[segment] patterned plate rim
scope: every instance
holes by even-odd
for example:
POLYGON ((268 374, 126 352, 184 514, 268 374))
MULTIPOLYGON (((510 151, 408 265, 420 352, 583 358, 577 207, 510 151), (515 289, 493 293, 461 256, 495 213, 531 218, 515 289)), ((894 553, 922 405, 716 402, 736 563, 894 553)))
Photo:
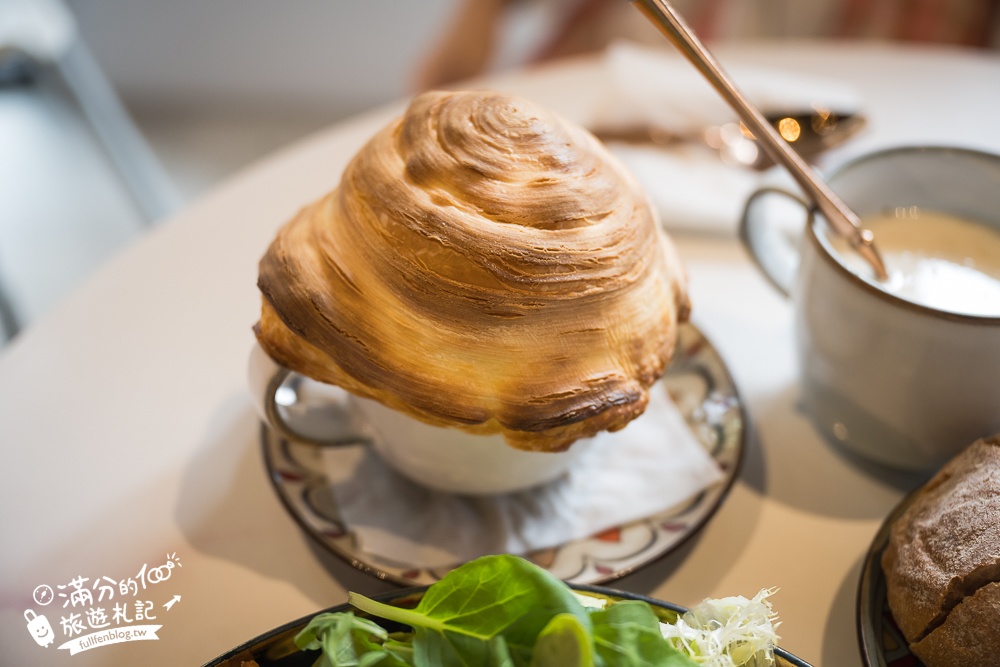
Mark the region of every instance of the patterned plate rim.
MULTIPOLYGON (((681 404, 686 395, 675 396, 687 423, 724 472, 725 478, 682 505, 589 538, 571 541, 553 548, 521 555, 570 583, 582 585, 598 585, 619 579, 649 565, 675 551, 701 530, 713 516, 727 496, 742 466, 747 435, 745 407, 727 367, 710 341, 692 323, 681 325, 677 352, 662 381, 670 391, 670 383, 692 375, 704 382, 704 395, 694 410, 686 411, 681 404), (601 555, 601 551, 616 541, 638 545, 638 550, 625 554, 601 555), (578 563, 574 559, 568 566, 558 560, 574 549, 582 551, 578 563)), ((308 491, 328 479, 323 471, 294 457, 295 448, 311 449, 316 446, 284 439, 262 423, 260 427, 260 437, 265 467, 272 485, 285 508, 302 530, 322 548, 355 568, 379 579, 408 587, 432 584, 460 562, 448 568, 430 569, 377 559, 359 550, 349 527, 314 512, 307 499, 308 491)))

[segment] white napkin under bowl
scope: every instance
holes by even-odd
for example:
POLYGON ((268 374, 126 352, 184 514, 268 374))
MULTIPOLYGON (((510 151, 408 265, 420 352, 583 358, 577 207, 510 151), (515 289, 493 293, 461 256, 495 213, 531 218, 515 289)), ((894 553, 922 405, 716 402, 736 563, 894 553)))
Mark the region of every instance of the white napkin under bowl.
POLYGON ((441 493, 416 484, 392 470, 368 447, 346 464, 342 453, 330 453, 338 459, 328 466, 337 472, 331 491, 342 519, 355 535, 361 550, 379 558, 425 568, 452 566, 485 554, 502 553, 522 554, 579 539, 670 509, 725 478, 721 470, 694 435, 662 385, 656 385, 645 413, 619 432, 598 434, 586 453, 564 477, 536 489, 499 496, 472 497, 441 493))

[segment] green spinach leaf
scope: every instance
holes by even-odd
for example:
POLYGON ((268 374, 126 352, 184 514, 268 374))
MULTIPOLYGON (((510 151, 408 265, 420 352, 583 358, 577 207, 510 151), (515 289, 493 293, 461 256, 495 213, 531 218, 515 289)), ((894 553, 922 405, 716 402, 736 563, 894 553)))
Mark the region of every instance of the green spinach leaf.
POLYGON ((414 627, 414 664, 420 667, 482 666, 491 664, 494 654, 489 642, 502 635, 513 664, 527 666, 538 636, 556 615, 565 614, 573 615, 589 636, 591 625, 590 616, 567 586, 548 572, 521 558, 502 555, 482 557, 456 568, 429 589, 414 610, 401 609, 350 593, 350 604, 370 614, 414 627))
POLYGON ((594 667, 593 643, 586 629, 576 616, 569 614, 559 614, 553 618, 538 636, 531 658, 530 667, 594 667))
POLYGON ((391 642, 388 632, 374 621, 358 617, 352 612, 318 614, 293 639, 299 648, 305 650, 322 649, 323 653, 314 665, 318 667, 369 667, 377 664, 381 667, 409 667, 413 663, 405 659, 405 652, 399 655, 386 645, 391 642))
POLYGON ((676 649, 662 635, 656 615, 646 603, 639 601, 620 601, 592 614, 595 649, 600 660, 608 667, 698 667, 696 663, 676 649))

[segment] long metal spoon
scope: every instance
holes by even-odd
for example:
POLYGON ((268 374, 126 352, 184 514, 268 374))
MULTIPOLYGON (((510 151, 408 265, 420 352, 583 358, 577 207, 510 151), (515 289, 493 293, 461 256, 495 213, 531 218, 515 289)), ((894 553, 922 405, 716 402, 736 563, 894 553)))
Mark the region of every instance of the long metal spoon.
POLYGON ((629 0, 663 33, 712 85, 737 113, 740 118, 772 159, 786 168, 791 175, 824 216, 835 232, 846 238, 858 253, 871 265, 878 280, 884 280, 888 277, 884 262, 874 244, 874 234, 861 226, 860 219, 819 177, 816 173, 783 139, 774 127, 769 124, 759 109, 748 100, 729 78, 711 54, 667 0, 629 0))

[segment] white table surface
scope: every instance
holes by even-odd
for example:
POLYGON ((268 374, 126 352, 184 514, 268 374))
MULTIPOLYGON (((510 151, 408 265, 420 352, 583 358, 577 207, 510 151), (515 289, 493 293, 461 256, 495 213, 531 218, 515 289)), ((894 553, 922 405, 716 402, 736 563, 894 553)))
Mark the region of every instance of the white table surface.
MULTIPOLYGON (((336 125, 247 169, 125 251, 0 355, 0 430, 5 474, 0 495, 0 664, 20 665, 196 665, 283 622, 344 601, 347 589, 371 594, 393 588, 316 549, 283 509, 264 472, 255 419, 245 387, 245 368, 258 308, 255 265, 278 227, 300 207, 334 186, 347 159, 371 134, 402 109, 402 103, 336 125), (73 656, 54 648, 66 640, 59 620, 75 610, 60 599, 43 608, 32 601, 34 587, 47 583, 57 594, 76 577, 123 579, 166 562, 171 553, 181 562, 168 579, 119 602, 154 601, 159 640, 103 646, 73 656), (41 649, 26 632, 25 609, 45 613, 55 627, 55 644, 41 649), (182 598, 168 611, 161 605, 178 594, 182 598)), ((855 633, 855 594, 862 558, 878 525, 914 480, 883 474, 846 458, 821 439, 798 408, 790 306, 759 276, 734 237, 675 235, 691 278, 695 322, 718 347, 743 393, 751 424, 744 467, 724 505, 702 532, 678 551, 614 585, 689 606, 706 596, 745 594, 776 585, 783 646, 819 667, 852 667, 860 664, 855 633)), ((928 48, 789 44, 730 46, 719 57, 849 80, 861 91, 870 122, 867 132, 826 159, 829 164, 877 147, 918 143, 950 143, 1000 152, 1000 57, 928 48)), ((489 85, 525 95, 578 120, 597 92, 589 88, 594 60, 581 60, 490 80, 489 85)))

